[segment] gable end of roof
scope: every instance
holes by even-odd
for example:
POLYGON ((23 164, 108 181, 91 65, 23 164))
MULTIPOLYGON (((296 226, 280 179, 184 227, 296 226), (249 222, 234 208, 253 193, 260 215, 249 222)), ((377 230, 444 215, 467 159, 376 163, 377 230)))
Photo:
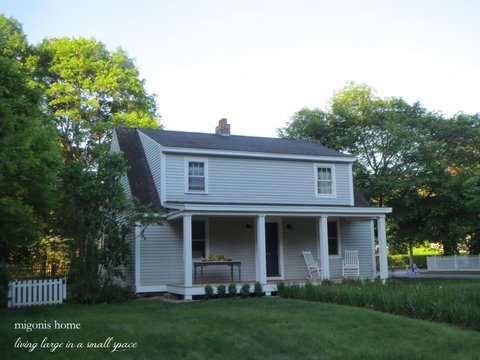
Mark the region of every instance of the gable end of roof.
POLYGON ((159 212, 161 209, 161 203, 144 151, 137 129, 133 128, 119 128, 115 129, 120 149, 123 153, 128 166, 127 176, 131 191, 133 196, 139 200, 141 205, 151 205, 154 212, 159 212))

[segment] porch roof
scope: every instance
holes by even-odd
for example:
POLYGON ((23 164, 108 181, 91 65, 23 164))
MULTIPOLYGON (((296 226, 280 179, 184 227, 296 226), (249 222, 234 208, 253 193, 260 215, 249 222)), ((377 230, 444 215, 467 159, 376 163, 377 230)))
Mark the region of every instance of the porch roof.
POLYGON ((392 212, 392 208, 364 207, 338 206, 295 205, 269 205, 247 204, 217 204, 183 203, 179 204, 175 203, 168 203, 164 205, 170 211, 167 215, 167 220, 172 220, 180 218, 186 215, 238 216, 247 215, 254 216, 260 214, 274 216, 303 216, 314 217, 324 215, 352 217, 383 217, 387 214, 392 212))

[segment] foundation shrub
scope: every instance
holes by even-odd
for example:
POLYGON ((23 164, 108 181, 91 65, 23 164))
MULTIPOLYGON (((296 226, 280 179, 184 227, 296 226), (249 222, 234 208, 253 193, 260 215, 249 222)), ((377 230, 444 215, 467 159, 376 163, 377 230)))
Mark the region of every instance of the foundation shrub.
POLYGON ((241 297, 244 298, 248 297, 250 294, 250 285, 247 283, 246 283, 242 285, 240 292, 241 297))
POLYGON ((255 281, 254 288, 254 295, 259 297, 263 295, 263 289, 261 284, 257 281, 256 283, 255 281))
POLYGON ((204 289, 205 294, 204 297, 206 299, 211 299, 213 297, 214 293, 213 287, 211 285, 207 284, 204 289))
POLYGON ((235 283, 232 283, 228 285, 228 296, 231 297, 235 297, 237 292, 237 288, 235 283))
POLYGON ((226 286, 224 285, 219 285, 217 288, 217 293, 220 298, 222 298, 226 297, 226 286))

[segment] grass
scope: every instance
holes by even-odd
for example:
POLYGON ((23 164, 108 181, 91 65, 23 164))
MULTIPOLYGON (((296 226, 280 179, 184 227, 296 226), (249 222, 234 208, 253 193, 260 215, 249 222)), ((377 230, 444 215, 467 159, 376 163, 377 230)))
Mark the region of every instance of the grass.
POLYGON ((203 359, 478 359, 480 355, 480 333, 443 324, 406 318, 359 308, 281 298, 213 299, 212 300, 185 304, 168 304, 153 300, 136 300, 120 304, 100 305, 66 305, 20 309, 0 309, 0 352, 4 358, 29 359, 203 359), (73 344, 90 342, 103 343, 109 337, 114 337, 112 342, 137 342, 137 348, 111 353, 112 348, 84 349, 58 349, 50 353, 48 349, 37 348, 31 353, 24 349, 16 349, 12 346, 19 337, 30 342, 40 342, 47 336, 48 341, 73 344), (82 326, 80 330, 14 330, 15 323, 53 323, 57 322, 78 323, 82 326))
POLYGON ((467 327, 474 330, 480 331, 480 279, 390 279, 384 286, 380 281, 362 283, 358 281, 350 281, 339 284, 324 282, 320 285, 305 284, 305 286, 283 284, 279 285, 279 293, 281 297, 311 300, 369 308, 385 312, 417 318, 445 322, 467 327))
MULTIPOLYGON (((419 268, 423 269, 427 269, 427 257, 430 256, 442 255, 443 254, 439 251, 426 246, 413 247, 414 262, 419 268)), ((388 255, 388 262, 390 270, 405 270, 407 266, 409 266, 409 254, 399 254, 397 255, 388 255)), ((378 266, 378 255, 377 257, 377 268, 378 266)))

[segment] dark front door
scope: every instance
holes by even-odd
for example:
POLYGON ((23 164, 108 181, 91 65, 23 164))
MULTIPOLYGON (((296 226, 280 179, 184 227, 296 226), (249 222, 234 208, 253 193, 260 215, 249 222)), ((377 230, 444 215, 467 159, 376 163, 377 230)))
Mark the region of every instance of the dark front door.
POLYGON ((265 233, 266 245, 266 263, 267 277, 273 277, 280 276, 279 269, 278 243, 278 223, 266 223, 265 225, 266 235, 265 233))

